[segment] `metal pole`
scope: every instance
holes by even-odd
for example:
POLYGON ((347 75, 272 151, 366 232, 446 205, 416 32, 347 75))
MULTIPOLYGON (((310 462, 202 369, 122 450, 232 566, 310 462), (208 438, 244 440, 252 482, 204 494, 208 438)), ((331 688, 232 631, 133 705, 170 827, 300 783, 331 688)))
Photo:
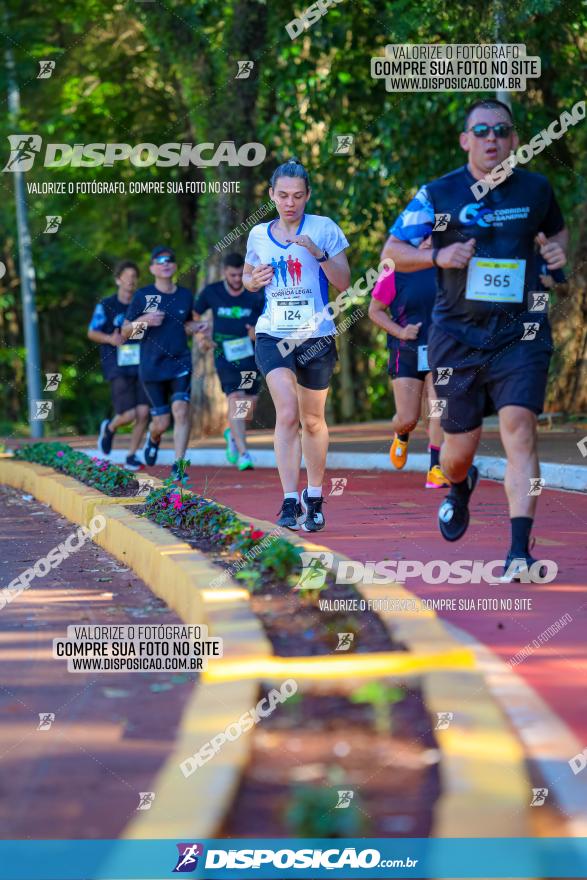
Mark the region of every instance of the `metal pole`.
MULTIPOLYGON (((19 253, 19 265, 23 318, 30 432, 32 437, 39 438, 43 436, 43 421, 35 417, 34 400, 41 399, 41 386, 40 382, 41 370, 38 319, 35 302, 36 290, 36 281, 32 254, 24 176, 22 171, 14 170, 14 182, 19 253)), ((11 47, 7 47, 5 55, 8 79, 8 105, 11 121, 17 124, 20 111, 20 96, 16 76, 14 57, 11 47)))

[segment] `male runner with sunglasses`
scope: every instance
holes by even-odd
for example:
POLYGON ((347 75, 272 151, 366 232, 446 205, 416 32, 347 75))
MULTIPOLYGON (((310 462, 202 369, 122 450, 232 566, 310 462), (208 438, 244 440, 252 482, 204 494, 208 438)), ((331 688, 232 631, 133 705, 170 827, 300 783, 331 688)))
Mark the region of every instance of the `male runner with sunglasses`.
POLYGON ((177 461, 185 456, 190 431, 189 410, 191 375, 191 353, 187 343, 187 335, 197 332, 200 325, 192 319, 192 293, 187 289, 174 283, 173 277, 177 270, 175 255, 171 248, 160 246, 151 251, 150 271, 154 278, 154 283, 137 291, 128 309, 122 329, 122 337, 141 339, 140 375, 151 404, 152 419, 144 448, 145 463, 149 466, 155 465, 162 435, 169 426, 172 413, 174 421, 173 430, 175 457, 171 475, 178 476, 177 461))
POLYGON ((547 313, 533 310, 533 291, 538 291, 541 256, 550 272, 566 264, 567 229, 551 186, 545 177, 516 167, 504 181, 477 201, 474 186, 519 146, 509 107, 494 99, 475 102, 467 111, 459 145, 468 155, 468 164, 422 187, 394 225, 382 255, 394 259, 398 270, 408 273, 436 266, 438 289, 428 341, 428 360, 436 376, 440 370, 449 381, 443 388, 441 469, 453 485, 439 511, 439 528, 445 540, 456 541, 465 533, 469 522, 468 504, 479 474, 472 463, 481 437, 482 421, 488 399, 499 414, 500 434, 507 458, 505 485, 511 520, 511 544, 505 563, 506 578, 512 580, 533 563, 529 544, 537 498, 529 492, 540 472, 537 453, 536 422, 543 407, 552 343, 547 313), (434 232, 435 215, 450 216, 447 228, 434 232), (433 251, 417 249, 423 238, 432 233, 433 251))

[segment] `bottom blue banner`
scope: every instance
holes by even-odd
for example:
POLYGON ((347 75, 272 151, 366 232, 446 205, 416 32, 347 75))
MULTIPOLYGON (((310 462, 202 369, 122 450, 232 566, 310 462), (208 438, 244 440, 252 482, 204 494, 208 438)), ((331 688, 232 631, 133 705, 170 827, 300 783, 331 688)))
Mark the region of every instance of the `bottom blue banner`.
POLYGON ((292 839, 174 840, 41 840, 0 841, 0 880, 165 880, 184 874, 197 878, 232 880, 240 877, 251 880, 301 878, 392 878, 562 878, 587 878, 587 838, 412 839, 292 839))

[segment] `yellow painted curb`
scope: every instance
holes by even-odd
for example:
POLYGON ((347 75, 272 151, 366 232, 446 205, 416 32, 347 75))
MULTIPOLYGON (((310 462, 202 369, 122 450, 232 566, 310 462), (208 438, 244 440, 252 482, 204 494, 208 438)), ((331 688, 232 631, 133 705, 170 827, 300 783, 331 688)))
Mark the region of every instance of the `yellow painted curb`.
POLYGON ((242 656, 231 660, 221 660, 211 665, 205 673, 206 680, 213 681, 241 680, 266 676, 287 678, 292 677, 303 679, 334 679, 410 675, 442 669, 462 669, 474 665, 470 651, 456 648, 450 651, 413 654, 406 652, 381 652, 377 653, 282 657, 273 656, 247 657, 242 656))

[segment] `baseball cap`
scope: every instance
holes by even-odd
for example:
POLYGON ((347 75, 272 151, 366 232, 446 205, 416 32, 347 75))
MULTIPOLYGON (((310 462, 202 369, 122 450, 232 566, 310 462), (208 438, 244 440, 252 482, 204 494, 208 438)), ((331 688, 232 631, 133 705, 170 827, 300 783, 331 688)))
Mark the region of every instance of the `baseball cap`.
POLYGON ((175 254, 172 248, 166 246, 160 245, 155 247, 152 251, 151 256, 151 263, 159 256, 165 254, 169 254, 175 261, 175 254))

